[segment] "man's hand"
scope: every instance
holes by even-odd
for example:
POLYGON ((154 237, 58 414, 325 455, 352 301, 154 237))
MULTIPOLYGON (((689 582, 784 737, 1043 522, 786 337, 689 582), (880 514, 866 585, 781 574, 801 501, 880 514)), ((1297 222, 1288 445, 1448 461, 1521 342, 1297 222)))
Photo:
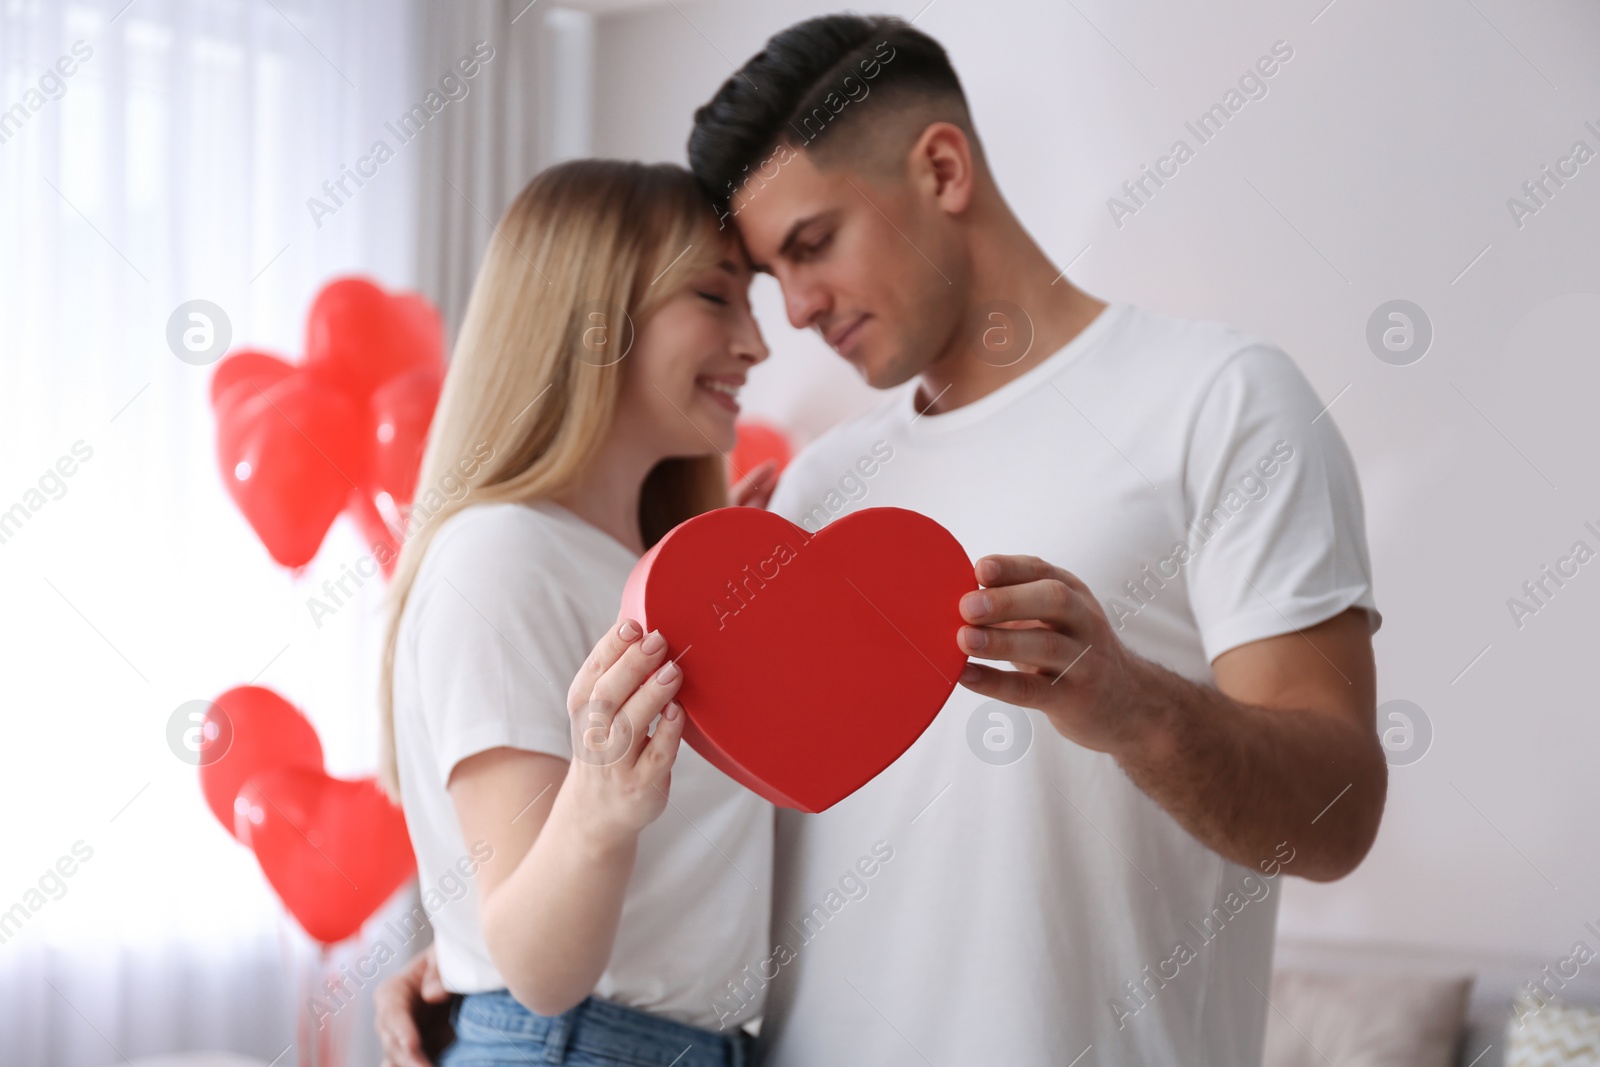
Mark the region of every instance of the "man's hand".
POLYGON ((964 595, 959 608, 968 624, 958 631, 958 645, 971 657, 1012 662, 1015 672, 969 663, 959 682, 986 697, 1042 711, 1062 735, 1090 749, 1112 753, 1136 743, 1136 735, 1148 724, 1149 702, 1137 699, 1148 663, 1126 650, 1100 605, 1081 579, 1036 557, 1007 555, 983 557, 974 568, 977 579, 985 588, 964 595))
POLYGON ((1365 610, 1354 607, 1312 626, 1240 645, 1219 655, 1211 666, 1215 685, 1198 684, 1127 650, 1089 588, 1077 577, 1036 557, 1002 555, 980 558, 974 572, 983 589, 964 595, 958 645, 972 657, 1011 661, 1015 672, 970 663, 959 681, 979 694, 1043 712, 1061 734, 1083 746, 1111 754, 1130 779, 1200 841, 1234 863, 1253 868, 1288 844, 1296 857, 1293 873, 1315 880, 1334 880, 1355 869, 1374 841, 1386 797, 1387 767, 1376 729, 1375 675, 1369 623, 1365 610))
POLYGON ((777 460, 768 460, 756 466, 729 490, 729 506, 751 506, 766 509, 777 483, 778 465, 777 460))
POLYGON ((384 1053, 382 1067, 432 1067, 433 1061, 454 1037, 448 1016, 452 997, 443 987, 437 967, 435 949, 431 946, 416 956, 400 971, 380 984, 374 994, 375 1026, 384 1053))

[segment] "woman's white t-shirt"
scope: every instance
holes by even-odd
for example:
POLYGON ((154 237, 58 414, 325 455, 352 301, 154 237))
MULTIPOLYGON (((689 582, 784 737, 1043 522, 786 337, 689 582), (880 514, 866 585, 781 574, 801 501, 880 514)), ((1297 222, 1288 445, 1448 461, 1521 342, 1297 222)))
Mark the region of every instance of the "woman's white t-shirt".
MULTIPOLYGON (((452 769, 467 756, 501 746, 572 758, 567 690, 585 658, 616 619, 623 587, 638 557, 623 544, 555 502, 531 503, 471 505, 442 523, 423 560, 400 622, 393 679, 396 745, 403 803, 445 988, 462 994, 505 988, 481 935, 477 886, 464 886, 463 872, 475 872, 489 845, 465 842, 447 788, 452 769)), ((767 957, 774 812, 768 803, 728 778, 684 743, 674 766, 668 807, 642 833, 610 960, 594 992, 600 997, 695 1025, 714 1026, 728 1013, 718 1008, 736 987, 747 1004, 754 993, 742 972, 767 957)))

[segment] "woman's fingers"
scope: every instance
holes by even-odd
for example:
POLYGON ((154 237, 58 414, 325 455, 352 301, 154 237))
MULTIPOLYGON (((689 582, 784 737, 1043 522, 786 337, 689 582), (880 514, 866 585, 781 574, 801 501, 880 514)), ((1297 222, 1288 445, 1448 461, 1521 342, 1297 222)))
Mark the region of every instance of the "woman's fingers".
POLYGON ((617 719, 625 719, 631 735, 630 753, 636 760, 648 740, 648 731, 650 723, 665 712, 681 686, 683 674, 680 666, 674 661, 668 660, 640 685, 624 705, 617 719))
POLYGON ((584 702, 573 707, 575 756, 591 764, 608 765, 637 752, 636 738, 650 720, 624 713, 623 709, 666 661, 667 648, 665 638, 653 631, 641 640, 630 642, 619 658, 598 677, 584 702))
POLYGON ((667 661, 666 642, 656 633, 630 647, 598 681, 589 705, 574 712, 574 758, 562 787, 563 798, 571 794, 593 820, 590 827, 604 833, 619 831, 637 833, 661 814, 667 802, 671 768, 684 727, 685 715, 673 698, 684 676, 676 663, 667 661), (579 728, 589 721, 599 724, 581 732, 579 728))
POLYGON ((575 711, 588 702, 599 679, 643 636, 641 627, 633 619, 623 618, 618 621, 596 645, 574 678, 568 693, 569 711, 575 711))
POLYGON ((613 710, 621 708, 649 675, 665 662, 667 649, 665 638, 657 631, 653 631, 627 647, 620 656, 598 677, 587 699, 603 703, 613 710))
POLYGON ((668 791, 671 770, 677 755, 686 720, 686 716, 681 706, 674 701, 668 704, 639 757, 639 764, 663 793, 668 791))

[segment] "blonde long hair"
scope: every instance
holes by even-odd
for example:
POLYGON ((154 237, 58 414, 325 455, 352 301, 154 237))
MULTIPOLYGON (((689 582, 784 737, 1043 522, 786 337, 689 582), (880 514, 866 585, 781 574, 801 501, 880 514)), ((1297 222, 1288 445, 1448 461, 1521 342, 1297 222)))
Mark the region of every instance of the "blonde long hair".
MULTIPOLYGON (((675 288, 671 279, 715 263, 724 254, 726 237, 718 234, 713 210, 688 171, 676 165, 578 159, 552 166, 535 177, 509 206, 492 237, 473 287, 427 442, 405 539, 389 589, 387 630, 381 671, 379 780, 393 799, 399 799, 394 726, 393 679, 400 619, 430 540, 445 519, 474 503, 527 502, 559 495, 582 480, 611 429, 629 344, 636 329, 675 288)), ((650 472, 640 494, 640 533, 647 548, 682 520, 727 503, 727 480, 720 455, 664 459, 650 472)))

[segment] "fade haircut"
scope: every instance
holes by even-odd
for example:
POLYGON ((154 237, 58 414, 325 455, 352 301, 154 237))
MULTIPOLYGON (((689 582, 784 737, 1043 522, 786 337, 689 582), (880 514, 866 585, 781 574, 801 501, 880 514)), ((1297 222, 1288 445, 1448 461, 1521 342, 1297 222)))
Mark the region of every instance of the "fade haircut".
POLYGON ((897 172, 906 151, 931 121, 950 121, 964 130, 978 159, 982 157, 961 84, 941 44, 899 17, 840 14, 808 19, 777 33, 696 112, 688 144, 689 169, 723 215, 735 195, 750 182, 776 176, 767 172, 781 146, 806 149, 819 167, 848 161, 863 172, 897 172))

